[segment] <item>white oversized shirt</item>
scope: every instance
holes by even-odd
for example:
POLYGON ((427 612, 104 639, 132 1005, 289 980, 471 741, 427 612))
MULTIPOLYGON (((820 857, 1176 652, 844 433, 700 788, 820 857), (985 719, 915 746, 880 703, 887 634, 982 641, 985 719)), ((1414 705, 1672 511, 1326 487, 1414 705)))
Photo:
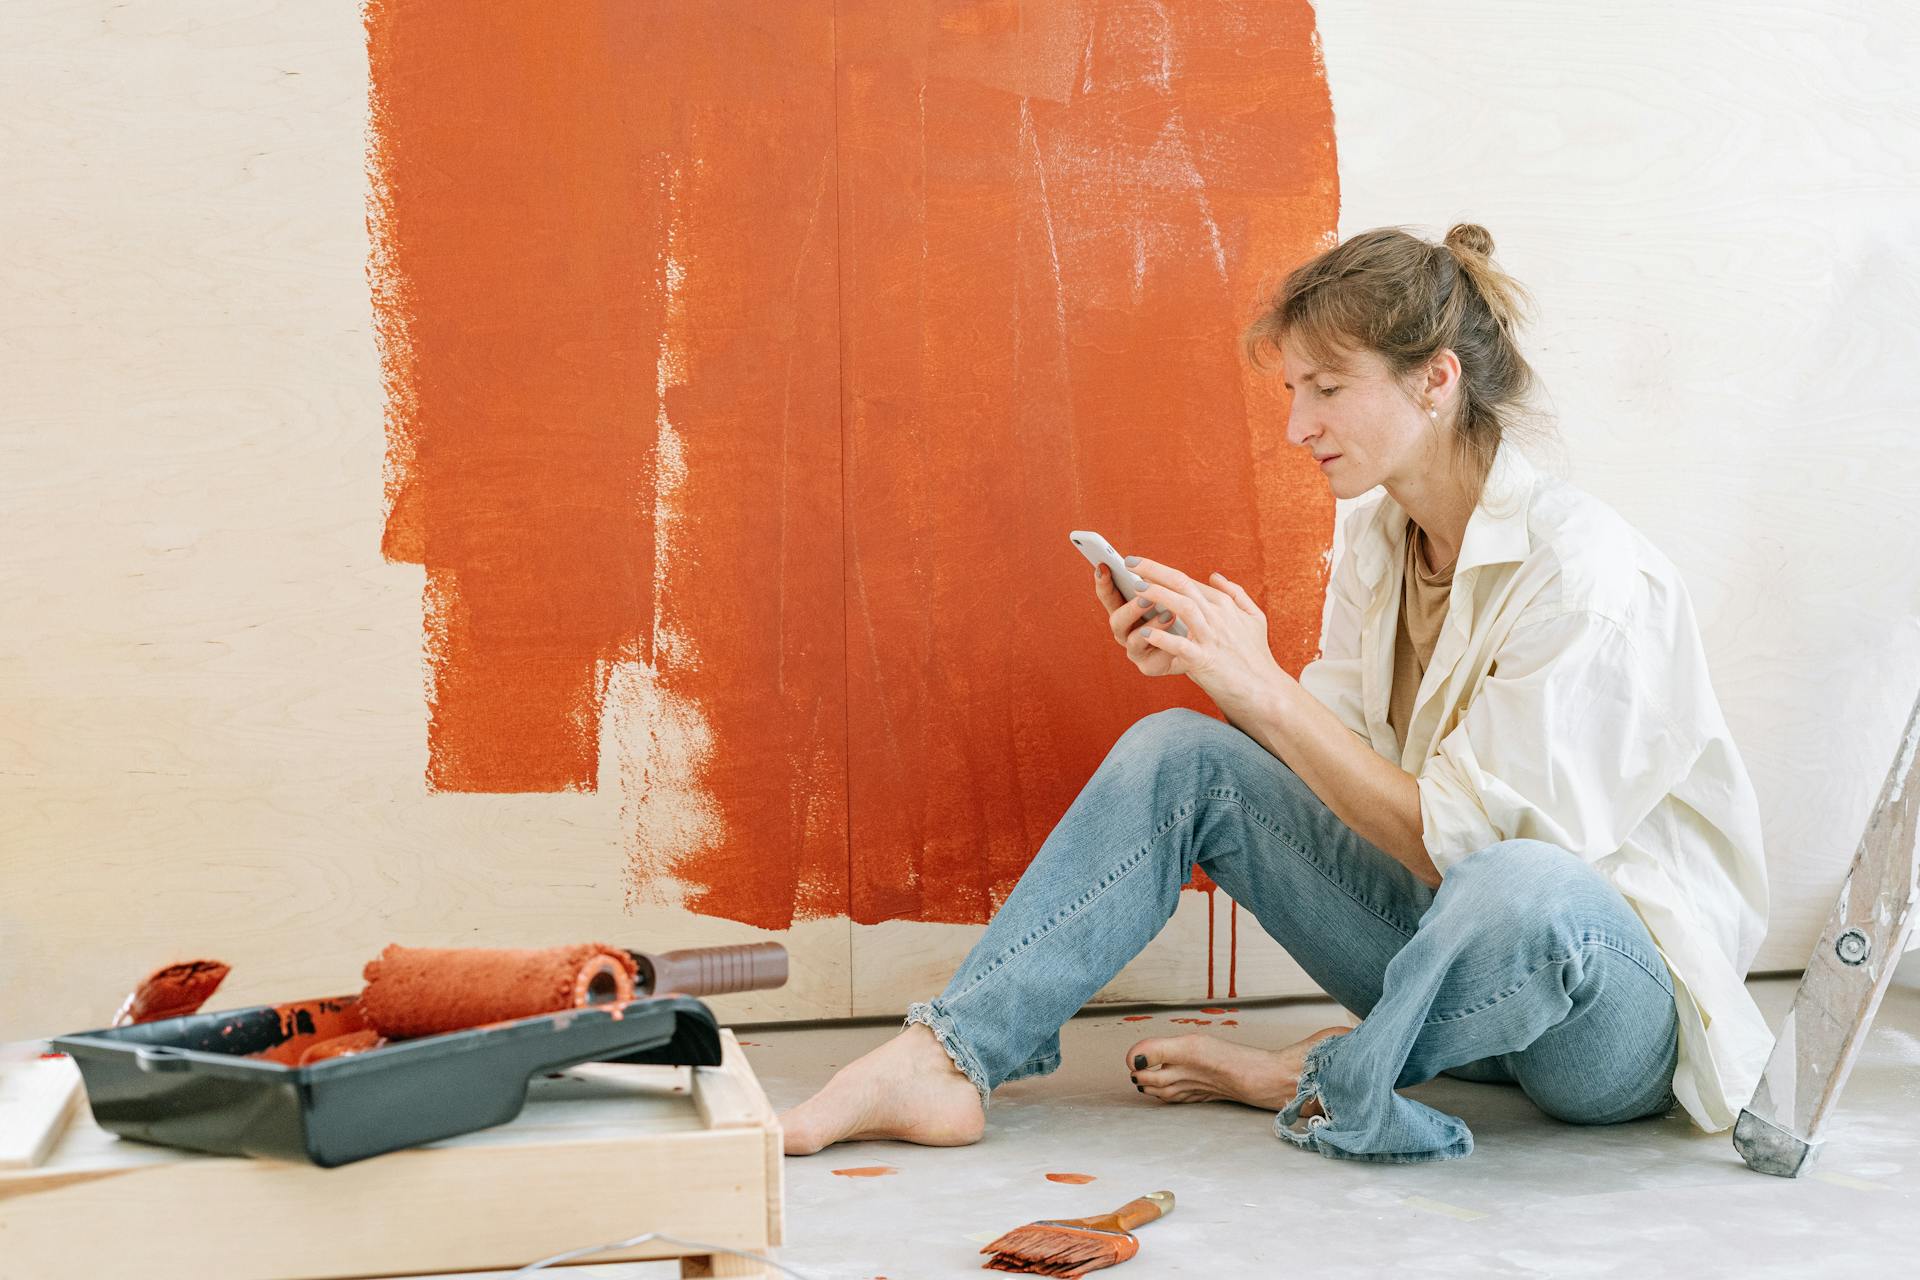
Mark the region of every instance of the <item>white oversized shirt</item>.
POLYGON ((1503 445, 1463 537, 1443 627, 1415 699, 1404 746, 1387 720, 1408 514, 1385 489, 1345 517, 1346 551, 1331 576, 1321 656, 1304 667, 1298 681, 1367 744, 1417 778, 1425 848, 1441 875, 1471 852, 1507 839, 1529 838, 1558 844, 1593 864, 1624 896, 1648 928, 1673 979, 1679 1026, 1675 1097, 1700 1129, 1729 1129, 1753 1094, 1774 1038, 1743 980, 1767 928, 1768 886, 1756 796, 1713 690, 1689 595, 1671 561, 1603 501, 1538 470, 1511 445, 1503 445))

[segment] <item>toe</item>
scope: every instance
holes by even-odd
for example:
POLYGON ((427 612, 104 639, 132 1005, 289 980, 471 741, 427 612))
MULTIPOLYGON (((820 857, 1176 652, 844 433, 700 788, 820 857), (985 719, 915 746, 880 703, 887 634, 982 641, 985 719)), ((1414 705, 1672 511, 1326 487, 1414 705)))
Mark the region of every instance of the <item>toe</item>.
POLYGON ((1142 1085, 1141 1090, 1145 1096, 1159 1102, 1170 1103, 1181 1103, 1207 1100, 1219 1097, 1218 1093, 1203 1082, 1187 1077, 1177 1077, 1163 1083, 1154 1085, 1142 1085))
POLYGON ((1143 1080, 1133 1086, 1136 1090, 1146 1098, 1159 1102, 1168 1101, 1168 1094, 1175 1085, 1175 1081, 1169 1081, 1150 1084, 1143 1080))
POLYGON ((1184 1061, 1192 1056, 1188 1051, 1192 1044, 1204 1038, 1194 1035, 1146 1038, 1137 1042, 1126 1051, 1125 1060, 1130 1072, 1163 1068, 1170 1063, 1184 1061))
POLYGON ((1134 1084, 1150 1089, 1167 1087, 1186 1078, 1186 1072, 1170 1066, 1164 1066, 1130 1071, 1130 1076, 1134 1084))

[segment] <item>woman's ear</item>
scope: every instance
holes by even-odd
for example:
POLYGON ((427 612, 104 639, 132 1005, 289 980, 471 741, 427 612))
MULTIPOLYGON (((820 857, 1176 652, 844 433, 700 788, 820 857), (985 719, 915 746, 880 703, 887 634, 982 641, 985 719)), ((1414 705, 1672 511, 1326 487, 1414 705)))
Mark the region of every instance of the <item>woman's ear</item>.
POLYGON ((1428 363, 1424 391, 1425 397, 1437 406, 1451 401, 1459 391, 1461 375, 1461 366, 1457 355, 1451 348, 1442 348, 1428 363))

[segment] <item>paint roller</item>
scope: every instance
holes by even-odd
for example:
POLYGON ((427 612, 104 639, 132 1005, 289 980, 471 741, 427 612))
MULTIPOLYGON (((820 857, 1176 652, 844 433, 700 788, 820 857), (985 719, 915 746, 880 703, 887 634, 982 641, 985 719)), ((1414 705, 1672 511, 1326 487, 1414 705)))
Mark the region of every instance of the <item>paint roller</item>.
POLYGON ((362 971, 366 984, 358 1002, 363 1020, 383 1038, 391 1040, 438 1034, 580 1007, 623 1004, 632 1000, 672 993, 699 996, 782 986, 788 977, 787 950, 778 942, 696 948, 654 953, 589 943, 540 949, 412 948, 391 944, 362 971))

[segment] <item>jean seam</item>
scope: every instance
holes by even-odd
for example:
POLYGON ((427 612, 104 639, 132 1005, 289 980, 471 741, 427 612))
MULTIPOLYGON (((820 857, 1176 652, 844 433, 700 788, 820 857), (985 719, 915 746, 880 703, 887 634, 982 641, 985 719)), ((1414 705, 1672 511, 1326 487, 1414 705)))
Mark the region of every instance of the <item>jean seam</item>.
POLYGON ((1409 940, 1415 931, 1384 914, 1369 900, 1296 842, 1264 813, 1245 803, 1240 793, 1231 788, 1207 788, 1203 795, 1234 805, 1286 847, 1305 861, 1354 902, 1409 940))
POLYGON ((1082 896, 984 966, 971 983, 951 996, 951 1002, 958 1002, 974 991, 1008 961, 1043 939, 1060 926, 1084 911, 1145 861, 1158 840, 1193 815, 1198 801, 1187 801, 1167 820, 1158 826, 1145 842, 1112 867, 1082 896))
MULTIPOLYGON (((1478 1004, 1425 1019, 1422 1025, 1437 1025, 1457 1020, 1486 1010, 1523 990, 1535 975, 1554 964, 1562 964, 1573 957, 1574 952, 1570 951, 1564 954, 1551 955, 1547 960, 1527 971, 1515 985, 1478 1004)), ((1670 998, 1673 994, 1663 975, 1654 973, 1639 958, 1602 935, 1584 930, 1575 949, 1592 945, 1605 948, 1623 956, 1666 989, 1670 998)))

